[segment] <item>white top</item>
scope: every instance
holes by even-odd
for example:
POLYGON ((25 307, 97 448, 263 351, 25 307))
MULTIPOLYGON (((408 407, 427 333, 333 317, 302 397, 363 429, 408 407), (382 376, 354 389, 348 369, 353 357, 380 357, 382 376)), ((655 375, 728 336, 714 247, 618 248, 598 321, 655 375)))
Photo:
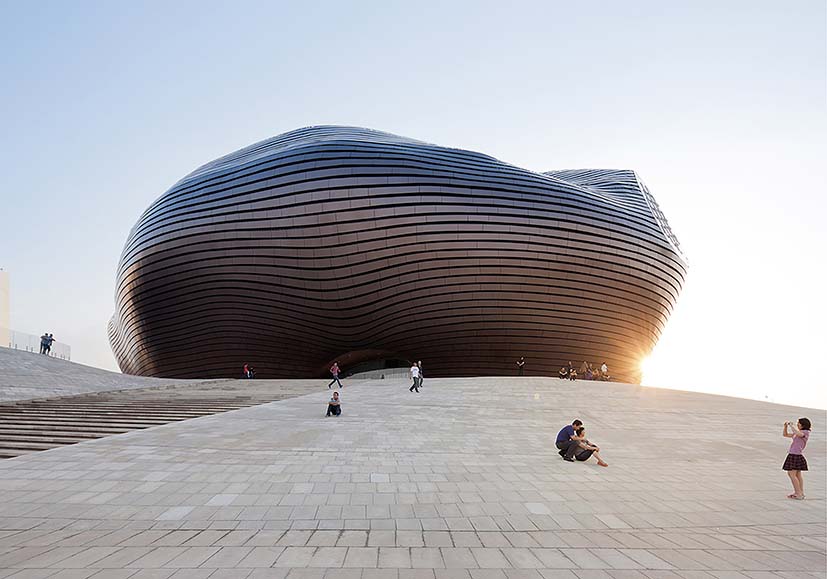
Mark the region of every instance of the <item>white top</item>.
POLYGON ((608 368, 606 364, 605 363, 601 365, 601 370, 604 374, 608 372, 608 368))
POLYGON ((413 365, 410 370, 411 375, 414 379, 419 377, 419 371, 420 373, 418 366, 414 365, 413 365))

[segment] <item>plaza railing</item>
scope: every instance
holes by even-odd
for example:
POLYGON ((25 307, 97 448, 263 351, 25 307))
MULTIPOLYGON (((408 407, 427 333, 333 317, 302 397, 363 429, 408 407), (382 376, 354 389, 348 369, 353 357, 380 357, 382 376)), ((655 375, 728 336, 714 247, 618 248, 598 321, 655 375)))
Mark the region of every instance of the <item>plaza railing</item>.
MULTIPOLYGON (((11 349, 21 350, 30 352, 39 353, 41 340, 40 336, 5 328, 0 328, 0 346, 7 347, 11 349)), ((48 356, 66 360, 71 360, 71 347, 67 344, 53 340, 48 356)))

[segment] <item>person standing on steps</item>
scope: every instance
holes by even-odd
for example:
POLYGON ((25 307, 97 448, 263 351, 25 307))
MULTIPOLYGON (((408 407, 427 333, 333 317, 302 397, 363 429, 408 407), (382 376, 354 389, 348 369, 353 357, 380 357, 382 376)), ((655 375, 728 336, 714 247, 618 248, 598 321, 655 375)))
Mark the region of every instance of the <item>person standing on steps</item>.
POLYGON ((420 372, 419 367, 415 362, 410 369, 410 376, 412 380, 412 384, 408 391, 413 392, 415 389, 418 394, 419 392, 419 386, 420 372))
POLYGON ((343 386, 340 381, 339 378, 340 369, 337 360, 330 368, 330 372, 333 378, 328 385, 329 390, 333 384, 336 383, 340 389, 344 387, 343 386))
POLYGON ((518 375, 519 376, 523 376, 524 374, 524 366, 525 364, 524 357, 522 357, 517 361, 518 375))

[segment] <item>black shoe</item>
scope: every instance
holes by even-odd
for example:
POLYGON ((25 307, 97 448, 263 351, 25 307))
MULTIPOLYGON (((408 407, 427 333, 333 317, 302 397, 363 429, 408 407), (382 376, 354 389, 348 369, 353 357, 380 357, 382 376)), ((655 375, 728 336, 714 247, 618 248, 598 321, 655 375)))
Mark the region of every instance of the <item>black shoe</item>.
POLYGON ((574 459, 569 457, 563 456, 563 460, 567 461, 568 462, 574 462, 574 459))
POLYGON ((565 450, 561 450, 557 453, 562 457, 566 456, 565 455, 565 450))

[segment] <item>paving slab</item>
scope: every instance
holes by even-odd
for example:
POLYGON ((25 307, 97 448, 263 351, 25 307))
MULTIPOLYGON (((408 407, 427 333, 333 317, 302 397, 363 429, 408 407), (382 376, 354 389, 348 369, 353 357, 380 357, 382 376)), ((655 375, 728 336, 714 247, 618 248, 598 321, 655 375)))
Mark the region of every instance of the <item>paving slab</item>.
POLYGON ((540 378, 428 379, 420 394, 410 393, 404 380, 354 380, 342 390, 343 415, 324 417, 329 391, 323 381, 295 381, 303 388, 316 384, 312 394, 45 451, 0 462, 0 577, 271 577, 368 578, 742 579, 825 578, 825 544, 825 411, 782 406, 753 401, 611 383, 571 382, 540 378), (789 482, 781 467, 788 443, 780 434, 782 422, 807 415, 815 426, 807 449, 806 500, 788 500, 789 482), (553 443, 558 429, 578 417, 611 466, 562 462, 553 443))

